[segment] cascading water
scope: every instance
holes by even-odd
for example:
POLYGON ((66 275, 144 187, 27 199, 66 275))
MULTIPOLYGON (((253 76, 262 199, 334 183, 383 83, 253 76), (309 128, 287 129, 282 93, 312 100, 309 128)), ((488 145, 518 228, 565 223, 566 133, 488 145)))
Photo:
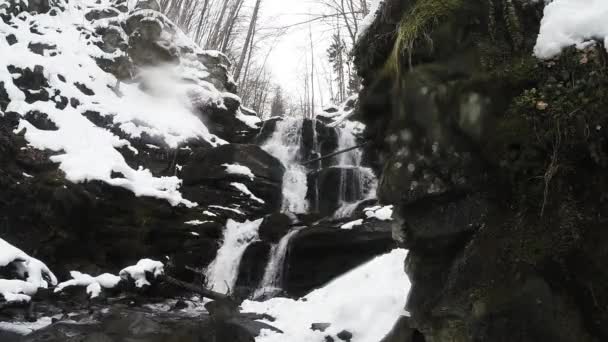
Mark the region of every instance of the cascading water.
POLYGON ((271 250, 269 263, 267 264, 262 281, 260 285, 254 294, 254 298, 259 298, 270 295, 276 294, 282 290, 284 271, 285 260, 290 242, 304 227, 300 227, 292 230, 281 239, 279 243, 272 246, 271 250))
MULTIPOLYGON (((336 167, 341 168, 339 187, 339 200, 340 206, 333 216, 336 218, 343 218, 351 216, 360 204, 364 201, 375 198, 378 184, 377 179, 374 173, 370 168, 362 167, 362 160, 363 154, 360 149, 355 149, 336 156, 336 167)), ((353 147, 357 145, 357 138, 353 132, 355 129, 346 123, 337 129, 338 137, 338 150, 344 150, 353 147)))
POLYGON ((233 289, 238 277, 239 266, 244 253, 249 245, 258 239, 258 229, 263 219, 254 221, 248 221, 241 223, 232 220, 228 220, 225 228, 222 245, 218 251, 215 259, 207 268, 205 273, 207 287, 221 293, 227 293, 233 289))
POLYGON ((261 147, 266 151, 281 161, 286 170, 283 179, 283 187, 282 191, 283 195, 282 211, 286 213, 297 214, 307 213, 309 205, 306 199, 307 189, 307 170, 301 163, 301 151, 302 129, 304 120, 301 118, 285 118, 277 123, 277 127, 271 138, 261 147))

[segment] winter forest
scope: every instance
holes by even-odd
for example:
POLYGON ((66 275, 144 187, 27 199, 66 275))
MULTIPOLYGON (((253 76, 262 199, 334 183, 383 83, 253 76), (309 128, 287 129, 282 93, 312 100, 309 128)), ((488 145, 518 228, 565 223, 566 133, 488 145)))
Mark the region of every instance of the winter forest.
POLYGON ((608 0, 0 0, 0 342, 608 342, 608 139, 608 0))

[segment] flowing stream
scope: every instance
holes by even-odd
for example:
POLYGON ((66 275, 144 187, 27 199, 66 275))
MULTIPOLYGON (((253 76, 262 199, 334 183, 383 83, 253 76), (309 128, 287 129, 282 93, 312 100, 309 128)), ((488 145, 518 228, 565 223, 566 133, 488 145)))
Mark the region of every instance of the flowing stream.
MULTIPOLYGON (((277 122, 275 131, 262 148, 282 162, 286 170, 283 178, 282 195, 283 193, 282 212, 291 216, 308 213, 309 203, 306 198, 308 190, 307 175, 309 171, 303 164, 303 118, 286 118, 277 122)), ((216 258, 206 270, 207 286, 215 291, 226 293, 233 289, 237 280, 242 257, 249 245, 258 239, 258 229, 262 220, 240 223, 229 220, 224 231, 223 243, 219 250, 216 258)), ((339 194, 339 208, 334 214, 334 218, 344 218, 352 215, 361 202, 374 198, 377 186, 377 180, 372 170, 362 166, 362 150, 357 149, 334 156, 335 167, 340 169, 339 194)), ((267 297, 279 293, 283 286, 286 259, 291 241, 304 227, 291 229, 279 242, 271 247, 269 259, 262 280, 254 294, 255 298, 267 297)), ((343 125, 336 128, 338 135, 338 151, 358 145, 357 138, 350 126, 343 125)), ((319 144, 316 129, 313 129, 313 148, 317 151, 319 144)))
POLYGON ((266 267, 261 284, 255 292, 253 298, 259 298, 270 295, 271 296, 281 291, 283 287, 283 282, 285 262, 290 242, 305 226, 293 229, 281 239, 279 243, 272 246, 270 254, 270 259, 266 267))
POLYGON ((301 164, 302 160, 302 150, 301 146, 302 138, 303 118, 286 118, 277 122, 276 129, 272 136, 262 147, 266 151, 281 161, 286 170, 283 179, 283 196, 282 211, 286 213, 297 214, 302 214, 307 213, 309 206, 306 196, 308 188, 307 179, 307 169, 301 164))
MULTIPOLYGON (((376 176, 373 171, 369 168, 362 166, 362 161, 363 153, 361 149, 355 149, 336 156, 336 167, 340 168, 339 195, 339 202, 340 206, 333 216, 336 218, 343 218, 352 216, 355 211, 362 202, 375 198, 378 184, 376 176)), ((344 150, 356 146, 358 142, 352 128, 347 125, 337 128, 338 138, 338 150, 344 150)))
POLYGON ((223 293, 227 293, 233 290, 237 280, 240 265, 243 255, 250 244, 259 239, 258 234, 258 229, 263 219, 253 221, 247 221, 240 223, 232 220, 228 220, 224 231, 223 242, 214 261, 208 266, 205 273, 207 287, 217 292, 223 293))

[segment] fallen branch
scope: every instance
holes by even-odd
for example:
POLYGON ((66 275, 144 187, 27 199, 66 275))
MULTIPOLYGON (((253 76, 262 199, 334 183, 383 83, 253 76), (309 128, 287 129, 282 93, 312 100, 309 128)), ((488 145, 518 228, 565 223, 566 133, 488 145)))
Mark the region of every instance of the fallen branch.
POLYGON ((361 144, 342 150, 334 152, 324 156, 318 157, 320 158, 313 159, 303 163, 303 165, 306 165, 336 156, 337 155, 361 148, 369 144, 371 142, 369 141, 368 141, 361 144))

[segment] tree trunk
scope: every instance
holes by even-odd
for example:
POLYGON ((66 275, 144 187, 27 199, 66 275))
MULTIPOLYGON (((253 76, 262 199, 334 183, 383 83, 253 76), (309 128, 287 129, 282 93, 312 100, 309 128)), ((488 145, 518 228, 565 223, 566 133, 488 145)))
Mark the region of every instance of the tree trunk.
POLYGON ((256 0, 254 11, 252 15, 247 35, 240 58, 235 70, 234 75, 235 79, 238 80, 242 69, 244 64, 247 53, 254 31, 257 21, 258 15, 262 0, 256 0))

